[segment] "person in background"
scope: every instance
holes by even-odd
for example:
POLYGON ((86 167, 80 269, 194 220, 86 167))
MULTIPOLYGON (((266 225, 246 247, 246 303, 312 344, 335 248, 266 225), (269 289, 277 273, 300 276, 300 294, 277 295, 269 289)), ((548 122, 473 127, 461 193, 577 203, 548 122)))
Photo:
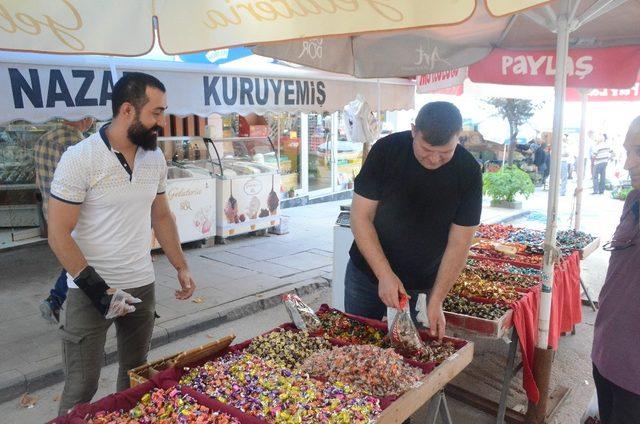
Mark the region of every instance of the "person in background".
POLYGON ((472 155, 457 142, 463 124, 460 111, 450 102, 431 102, 422 107, 411 130, 392 134, 376 142, 356 179, 351 211, 351 226, 355 241, 351 248, 345 278, 345 308, 347 312, 375 319, 383 319, 388 307, 399 309, 401 295, 409 295, 411 316, 416 320, 416 301, 420 293, 428 294, 427 312, 431 334, 443 338, 446 325, 442 307, 444 299, 463 269, 482 209, 482 176, 479 165, 472 155))
POLYGON ((594 165, 593 184, 593 194, 603 194, 606 186, 606 175, 607 165, 612 157, 612 151, 608 141, 607 135, 605 133, 593 147, 591 151, 591 156, 594 165))
POLYGON ((537 171, 542 181, 543 187, 545 183, 544 179, 546 174, 545 143, 541 141, 540 144, 536 144, 536 148, 534 152, 534 157, 533 164, 537 167, 537 171))
POLYGON ((606 278, 599 297, 599 308, 594 327, 594 334, 591 358, 593 363, 593 375, 597 393, 600 418, 603 424, 631 424, 640 423, 640 339, 640 248, 640 115, 629 126, 624 145, 627 156, 624 167, 629 173, 633 189, 626 199, 621 218, 612 240, 604 245, 604 249, 611 252, 606 278))
MULTIPOLYGON (((45 221, 48 221, 48 206, 51 183, 53 179, 55 170, 62 155, 69 148, 85 138, 83 133, 89 130, 93 124, 93 118, 88 117, 78 121, 64 121, 38 139, 34 148, 34 153, 36 165, 36 181, 42 200, 42 210, 45 221)), ((52 323, 58 323, 61 309, 67 294, 67 282, 66 271, 63 269, 46 299, 41 302, 40 311, 43 318, 52 323)))
POLYGON ((545 190, 547 190, 547 178, 548 178, 550 174, 551 164, 551 148, 550 144, 545 144, 544 147, 544 151, 545 157, 544 161, 545 165, 545 171, 543 177, 543 185, 545 190))

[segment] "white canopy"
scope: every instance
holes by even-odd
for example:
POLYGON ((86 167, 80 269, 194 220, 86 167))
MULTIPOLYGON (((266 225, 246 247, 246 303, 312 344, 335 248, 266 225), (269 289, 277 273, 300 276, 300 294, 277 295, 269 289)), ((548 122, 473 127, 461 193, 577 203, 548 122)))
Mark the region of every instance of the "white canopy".
POLYGON ((0 56, 0 95, 5 101, 0 104, 0 122, 22 119, 34 122, 43 122, 56 117, 70 119, 92 116, 99 119, 109 119, 111 115, 112 72, 140 71, 152 74, 161 80, 167 88, 169 113, 179 115, 194 114, 205 117, 213 114, 283 112, 332 112, 340 110, 360 94, 373 104, 380 104, 380 110, 413 109, 415 86, 410 80, 401 79, 371 80, 361 80, 348 76, 273 63, 271 59, 254 57, 220 66, 197 65, 184 63, 89 56, 63 56, 4 52, 0 56))

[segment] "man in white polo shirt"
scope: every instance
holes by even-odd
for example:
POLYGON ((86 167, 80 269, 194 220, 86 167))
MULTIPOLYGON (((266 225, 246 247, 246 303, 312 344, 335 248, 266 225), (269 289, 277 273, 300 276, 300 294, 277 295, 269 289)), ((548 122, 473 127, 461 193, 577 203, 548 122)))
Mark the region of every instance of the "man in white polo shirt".
POLYGON ((164 85, 153 76, 140 73, 128 73, 114 85, 112 98, 113 120, 98 132, 70 148, 63 154, 53 179, 49 204, 49 244, 68 274, 69 292, 60 330, 62 341, 65 382, 59 410, 61 415, 77 404, 90 401, 97 390, 107 330, 115 321, 119 364, 117 387, 119 391, 128 388, 127 371, 146 362, 155 318, 154 272, 149 249, 152 227, 167 257, 176 270, 181 289, 176 292, 176 298, 184 300, 192 296, 195 286, 181 248, 177 231, 164 193, 166 186, 166 163, 162 152, 157 149, 157 133, 164 123, 164 115, 167 105, 164 85))

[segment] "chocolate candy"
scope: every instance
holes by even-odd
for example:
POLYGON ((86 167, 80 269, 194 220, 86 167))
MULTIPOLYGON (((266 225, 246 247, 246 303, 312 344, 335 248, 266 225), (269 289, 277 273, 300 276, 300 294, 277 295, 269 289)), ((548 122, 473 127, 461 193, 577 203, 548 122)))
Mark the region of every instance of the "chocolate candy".
POLYGON ((503 272, 497 269, 479 267, 473 268, 468 266, 465 271, 476 275, 482 279, 502 284, 504 285, 527 289, 534 287, 540 284, 539 278, 520 274, 515 274, 503 272))
POLYGON ((424 376, 421 370, 404 362, 402 357, 391 349, 384 349, 369 345, 362 345, 353 346, 335 347, 332 351, 317 353, 308 358, 302 366, 302 370, 309 373, 310 375, 328 379, 330 381, 339 381, 349 385, 355 389, 371 395, 381 397, 395 395, 399 395, 418 384, 424 376))
POLYGON ((279 365, 289 368, 295 368, 308 357, 319 350, 324 350, 333 348, 326 338, 318 337, 312 337, 306 332, 297 332, 280 329, 254 338, 246 351, 267 360, 272 360, 279 365))
POLYGON ((491 320, 498 320, 509 310, 508 306, 497 304, 480 303, 454 294, 448 294, 443 303, 443 310, 449 312, 476 317, 491 320))
POLYGON ((457 281, 449 293, 465 297, 477 297, 491 300, 507 304, 517 301, 522 296, 512 286, 508 286, 495 282, 484 279, 471 271, 467 269, 462 272, 457 281))

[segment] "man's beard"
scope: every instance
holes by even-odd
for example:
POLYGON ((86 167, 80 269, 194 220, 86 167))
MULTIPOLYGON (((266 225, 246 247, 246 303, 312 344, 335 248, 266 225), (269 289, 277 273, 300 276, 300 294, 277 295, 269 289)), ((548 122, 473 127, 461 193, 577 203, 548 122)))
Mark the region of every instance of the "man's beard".
POLYGON ((138 118, 136 120, 129 128, 127 133, 130 140, 136 145, 147 151, 151 151, 157 149, 157 133, 163 128, 155 124, 152 128, 146 128, 138 118))

